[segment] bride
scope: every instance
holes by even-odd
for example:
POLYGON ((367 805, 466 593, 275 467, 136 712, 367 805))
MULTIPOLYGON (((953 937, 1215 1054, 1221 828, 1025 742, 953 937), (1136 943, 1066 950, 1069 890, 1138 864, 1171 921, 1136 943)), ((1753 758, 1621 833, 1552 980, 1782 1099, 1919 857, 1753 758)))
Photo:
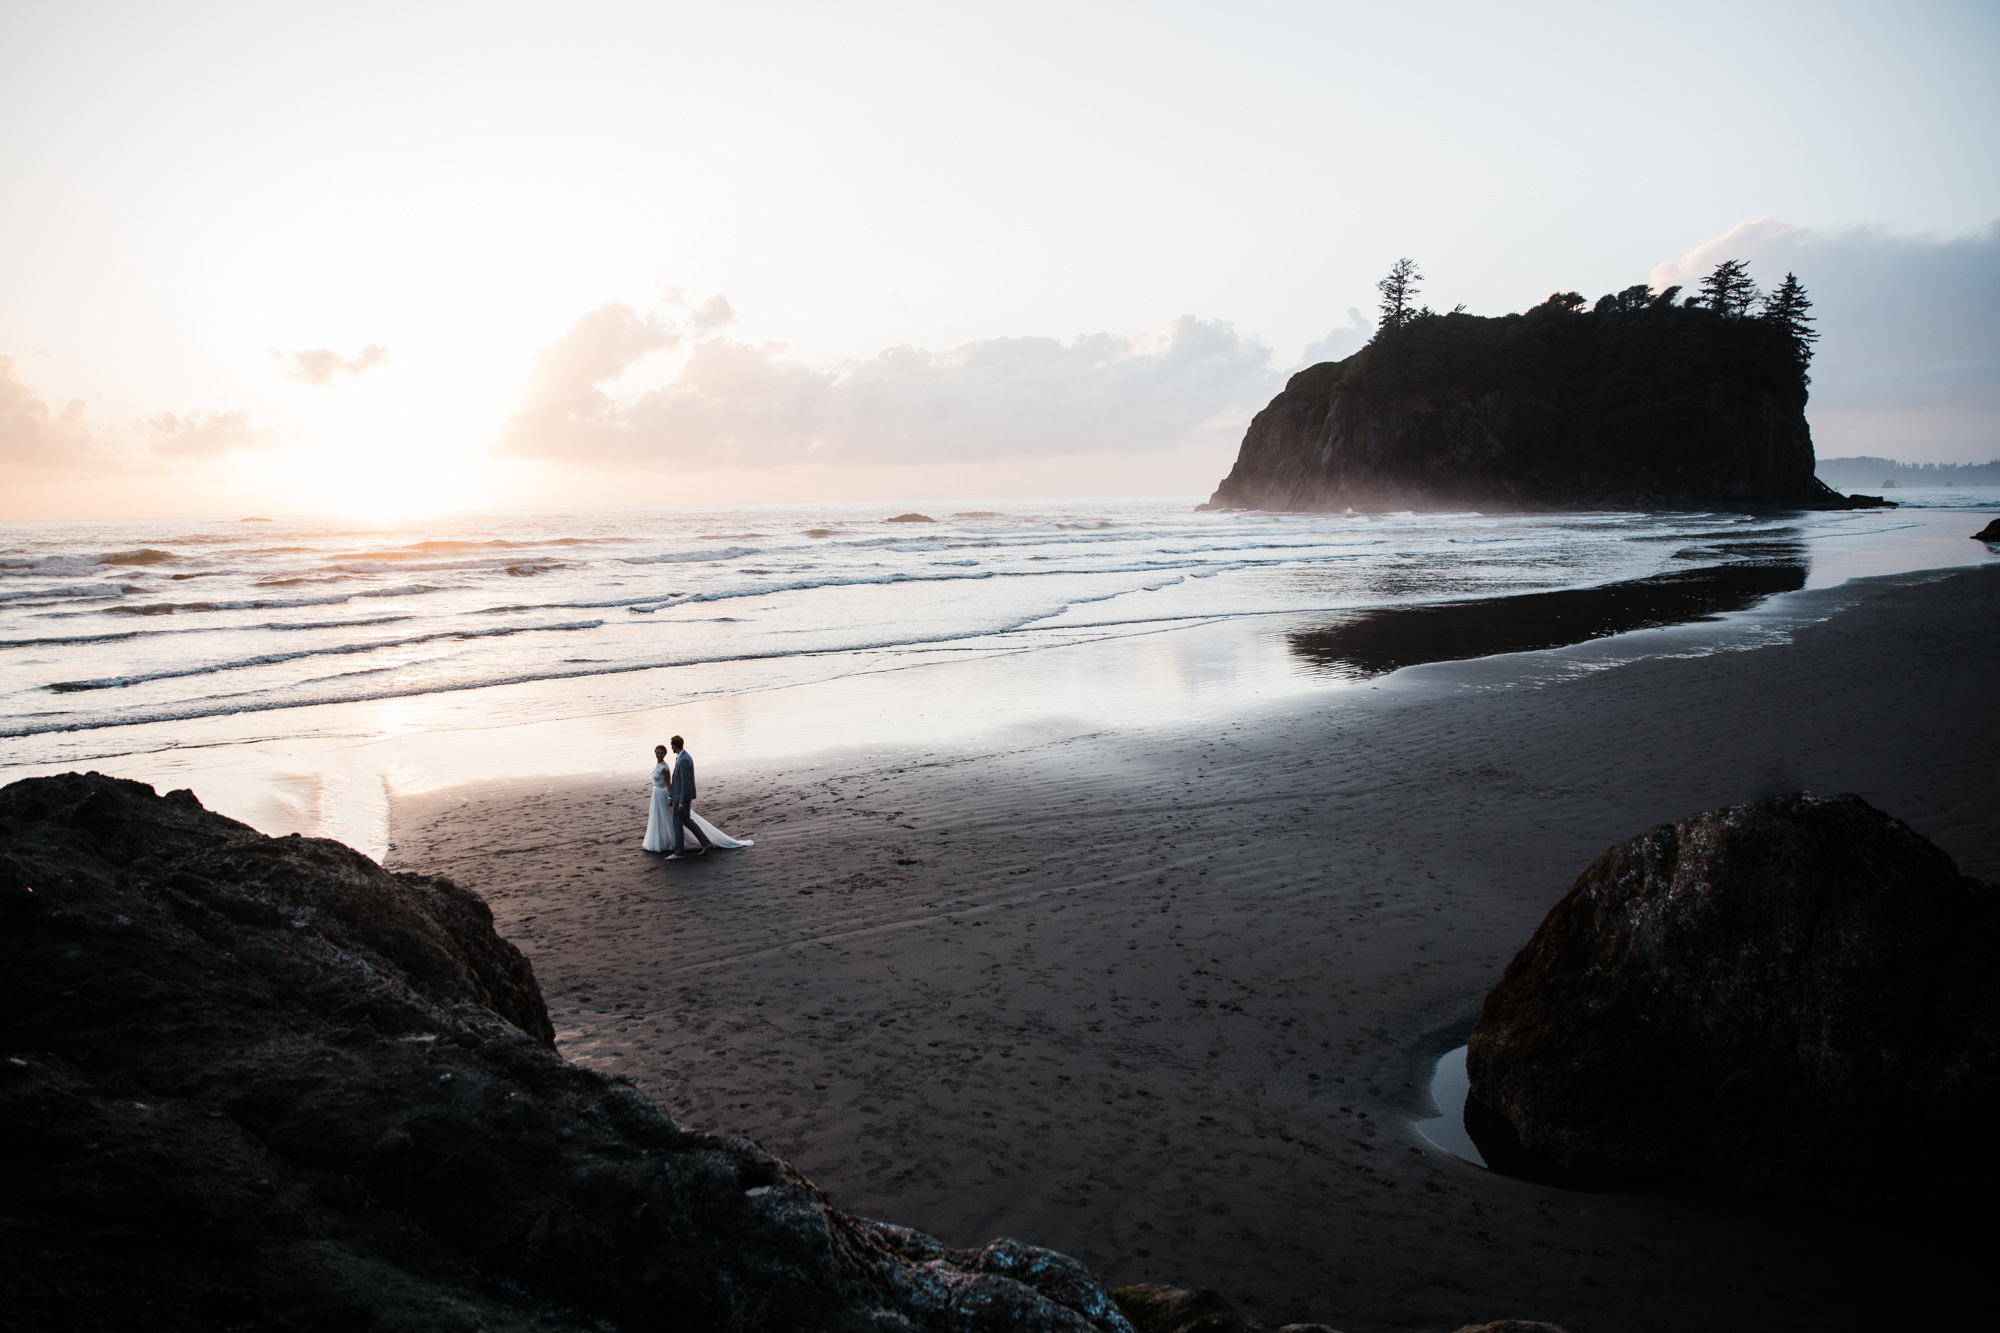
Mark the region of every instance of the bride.
MULTIPOLYGON (((655 748, 656 762, 652 771, 651 796, 643 849, 649 852, 665 852, 671 849, 671 814, 668 798, 671 770, 666 747, 662 745, 655 748)), ((752 839, 735 840, 690 808, 690 820, 705 833, 714 847, 721 849, 749 847, 755 845, 752 839)))

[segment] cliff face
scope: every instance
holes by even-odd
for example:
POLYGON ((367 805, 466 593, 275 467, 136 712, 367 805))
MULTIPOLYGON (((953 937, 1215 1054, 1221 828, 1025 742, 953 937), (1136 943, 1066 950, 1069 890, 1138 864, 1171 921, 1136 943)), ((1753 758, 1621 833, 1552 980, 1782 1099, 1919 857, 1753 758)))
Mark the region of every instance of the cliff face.
POLYGON ((1845 507, 1849 502, 1814 478, 1814 452, 1805 416, 1806 377, 1781 334, 1756 319, 1725 319, 1707 310, 1661 305, 1587 312, 1554 303, 1494 320, 1461 314, 1428 316, 1384 333, 1354 357, 1300 371, 1249 426, 1234 468, 1205 507, 1286 510, 1497 508, 1845 507))

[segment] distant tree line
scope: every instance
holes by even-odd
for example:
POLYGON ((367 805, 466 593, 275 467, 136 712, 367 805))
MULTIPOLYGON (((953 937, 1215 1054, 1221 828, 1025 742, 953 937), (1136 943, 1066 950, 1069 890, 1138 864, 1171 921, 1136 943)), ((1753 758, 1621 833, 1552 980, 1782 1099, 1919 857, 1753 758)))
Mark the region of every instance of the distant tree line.
POLYGON ((1878 488, 1890 485, 1924 487, 2000 487, 2000 459, 1978 464, 1909 463, 1878 456, 1851 456, 1817 460, 1816 471, 1821 478, 1836 487, 1859 488, 1878 488))

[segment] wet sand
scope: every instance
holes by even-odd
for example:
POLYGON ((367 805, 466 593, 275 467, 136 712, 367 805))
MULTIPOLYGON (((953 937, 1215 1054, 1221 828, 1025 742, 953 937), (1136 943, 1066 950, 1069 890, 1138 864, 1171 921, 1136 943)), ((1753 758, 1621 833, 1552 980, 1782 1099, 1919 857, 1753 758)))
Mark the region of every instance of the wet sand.
POLYGON ((1004 1233, 1078 1255, 1110 1281, 1212 1285, 1264 1319, 1322 1319, 1353 1333, 1532 1316, 1577 1330, 1858 1326, 1916 1320, 1969 1288, 1983 1268, 1968 1243, 1915 1213, 1844 1215, 1675 1186, 1625 1193, 1571 1193, 1487 1174, 1417 1137, 1435 1057, 1464 1040, 1485 990, 1582 866, 1609 843, 1691 811, 1789 790, 1856 791, 1937 841, 1969 874, 2000 880, 1992 665, 2000 648, 2000 567, 1873 581, 1845 612, 1768 647, 1562 672, 1560 652, 1419 667, 1384 684, 1267 706, 1196 734, 1120 731, 953 750, 854 748, 797 762, 703 768, 704 813, 757 847, 671 865, 642 852, 644 762, 629 782, 494 782, 402 800, 393 811, 391 865, 448 874, 481 892, 536 968, 567 1055, 629 1077, 693 1126, 756 1139, 797 1163, 842 1207, 971 1245, 1004 1233))

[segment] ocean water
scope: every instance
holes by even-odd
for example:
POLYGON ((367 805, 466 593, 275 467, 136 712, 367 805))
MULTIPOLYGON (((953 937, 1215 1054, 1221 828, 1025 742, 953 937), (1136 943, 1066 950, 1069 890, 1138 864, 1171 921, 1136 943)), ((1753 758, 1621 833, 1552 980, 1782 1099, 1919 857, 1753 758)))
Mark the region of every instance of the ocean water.
MULTIPOLYGON (((1674 584, 1707 570, 1738 593, 1822 586, 1848 577, 1988 559, 1962 532, 1969 511, 2000 506, 2000 491, 1900 491, 1901 510, 1767 516, 1715 513, 1285 515, 1195 512, 1192 500, 993 502, 921 506, 932 522, 894 522, 899 505, 481 513, 380 526, 320 517, 0 525, 0 778, 74 766, 158 776, 252 773, 265 789, 320 788, 280 809, 262 791, 258 826, 355 833, 330 796, 331 754, 409 732, 462 732, 663 710, 956 661, 995 662, 977 689, 934 690, 932 713, 974 706, 993 716, 1059 702, 1121 722, 1141 722, 1166 699, 1339 687, 1383 669, 1327 656, 1328 634, 1395 610, 1626 585, 1674 584), (1063 650, 1123 644, 1121 661, 1155 663, 1121 683, 1116 669, 1054 670, 1063 650), (1161 653, 1199 641, 1211 647, 1161 668, 1161 653), (1216 657, 1217 628, 1242 649, 1216 657)), ((571 731, 552 753, 439 767, 370 754, 345 766, 353 789, 507 772, 607 771, 613 762, 571 731)), ((903 698, 926 698, 918 676, 902 676, 903 698)), ((1681 596, 1670 615, 1703 613, 1681 596)), ((1632 627, 1609 622, 1574 638, 1632 627)))

